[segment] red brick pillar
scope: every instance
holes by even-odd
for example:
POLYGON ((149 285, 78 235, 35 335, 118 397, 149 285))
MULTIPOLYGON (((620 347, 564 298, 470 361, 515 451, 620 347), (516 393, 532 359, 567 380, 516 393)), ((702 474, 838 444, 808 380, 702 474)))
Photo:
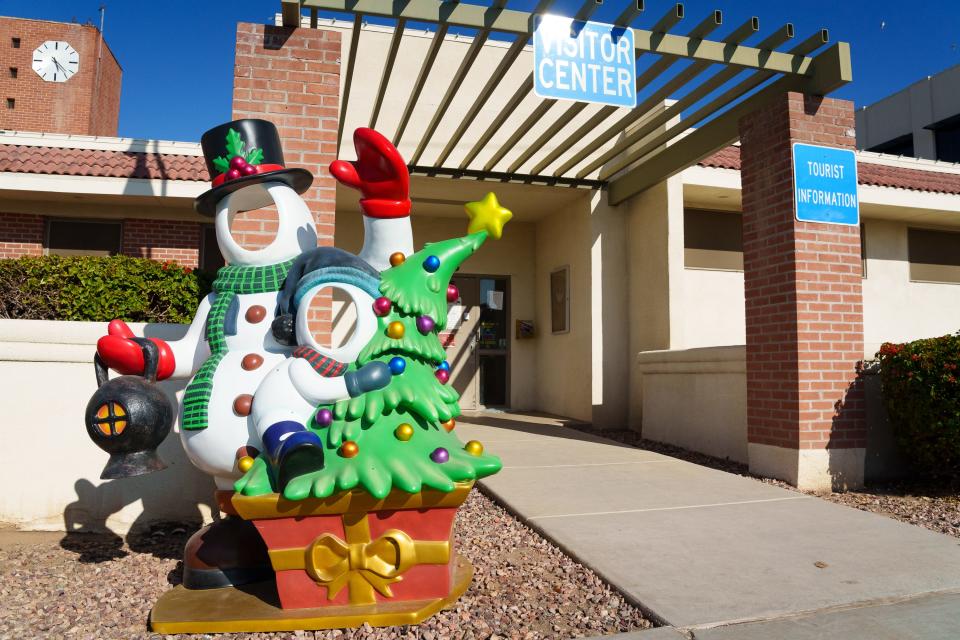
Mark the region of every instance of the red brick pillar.
MULTIPOLYGON (((341 45, 339 32, 305 28, 289 28, 247 23, 238 23, 233 103, 233 118, 263 118, 271 121, 278 127, 282 140, 285 165, 306 168, 314 174, 313 187, 303 196, 315 217, 320 245, 333 245, 335 221, 335 181, 326 170, 335 157, 338 120, 341 45)), ((277 224, 274 211, 259 211, 238 218, 235 236, 242 245, 249 247, 263 246, 272 240, 277 224)), ((330 330, 329 301, 322 305, 313 326, 315 333, 328 335, 330 330)))
POLYGON ((28 256, 39 256, 43 254, 44 235, 45 227, 44 218, 38 215, 0 212, 0 259, 28 256))
POLYGON ((863 357, 863 323, 860 228, 796 221, 792 171, 792 142, 799 142, 845 148, 854 148, 854 115, 852 102, 789 93, 740 120, 746 329, 747 412, 750 469, 760 474, 784 479, 802 488, 819 490, 862 484, 865 438, 863 391, 855 366, 863 357))

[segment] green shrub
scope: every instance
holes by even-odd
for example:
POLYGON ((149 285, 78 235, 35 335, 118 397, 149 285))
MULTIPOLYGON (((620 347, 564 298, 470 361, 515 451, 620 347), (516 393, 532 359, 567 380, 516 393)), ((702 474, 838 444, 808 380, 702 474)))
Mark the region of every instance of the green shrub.
POLYGON ((921 473, 932 475, 956 475, 960 470, 960 374, 960 335, 950 335, 902 344, 884 343, 878 353, 884 401, 896 437, 903 451, 921 473))
POLYGON ((101 257, 79 256, 74 257, 47 256, 0 260, 0 318, 53 320, 106 321, 116 318, 137 322, 189 323, 199 302, 210 290, 210 278, 207 274, 172 263, 123 256, 101 257))

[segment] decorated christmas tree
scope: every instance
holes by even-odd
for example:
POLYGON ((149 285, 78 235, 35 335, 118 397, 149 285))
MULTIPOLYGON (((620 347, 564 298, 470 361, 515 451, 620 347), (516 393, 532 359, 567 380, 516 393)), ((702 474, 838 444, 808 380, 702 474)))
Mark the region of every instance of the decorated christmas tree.
MULTIPOLYGON (((458 482, 471 481, 497 472, 502 467, 499 458, 486 454, 480 441, 461 442, 455 432, 459 394, 449 385, 450 369, 437 333, 447 325, 447 304, 458 297, 449 281, 459 266, 491 236, 499 238, 511 212, 499 206, 492 193, 483 200, 466 206, 471 219, 468 235, 427 245, 420 251, 409 256, 394 254, 390 260, 392 267, 382 272, 379 289, 382 295, 374 303, 373 313, 378 317, 378 330, 348 369, 352 371, 376 359, 387 364, 393 375, 387 387, 316 409, 308 427, 322 438, 326 454, 323 469, 290 480, 283 489, 284 499, 325 498, 338 492, 362 488, 378 499, 387 496, 393 487, 412 494, 427 488, 450 493, 458 482)), ((272 467, 260 457, 236 484, 237 492, 253 496, 279 491, 272 467)))

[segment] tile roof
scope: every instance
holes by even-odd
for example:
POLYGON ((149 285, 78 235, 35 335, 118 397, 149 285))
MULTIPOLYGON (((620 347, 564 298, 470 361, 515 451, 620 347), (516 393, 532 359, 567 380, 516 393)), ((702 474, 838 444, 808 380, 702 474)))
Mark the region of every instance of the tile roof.
MULTIPOLYGON (((960 174, 892 166, 874 162, 859 161, 857 164, 859 184, 956 195, 960 195, 960 174)), ((736 146, 729 146, 697 163, 706 167, 740 170, 740 148, 736 146)))
POLYGON ((210 181, 203 158, 199 156, 88 149, 73 149, 54 147, 0 144, 0 172, 105 177, 199 181, 210 181))

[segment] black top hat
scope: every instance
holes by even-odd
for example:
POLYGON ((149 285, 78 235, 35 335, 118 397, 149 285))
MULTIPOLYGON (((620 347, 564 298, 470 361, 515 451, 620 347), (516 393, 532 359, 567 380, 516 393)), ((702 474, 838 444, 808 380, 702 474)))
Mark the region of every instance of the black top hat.
POLYGON ((284 182, 301 195, 312 185, 313 175, 303 168, 285 168, 279 135, 274 123, 260 119, 242 119, 226 123, 207 131, 201 138, 201 145, 213 187, 196 198, 194 205, 197 213, 213 217, 218 202, 227 195, 249 185, 270 181, 284 182))

